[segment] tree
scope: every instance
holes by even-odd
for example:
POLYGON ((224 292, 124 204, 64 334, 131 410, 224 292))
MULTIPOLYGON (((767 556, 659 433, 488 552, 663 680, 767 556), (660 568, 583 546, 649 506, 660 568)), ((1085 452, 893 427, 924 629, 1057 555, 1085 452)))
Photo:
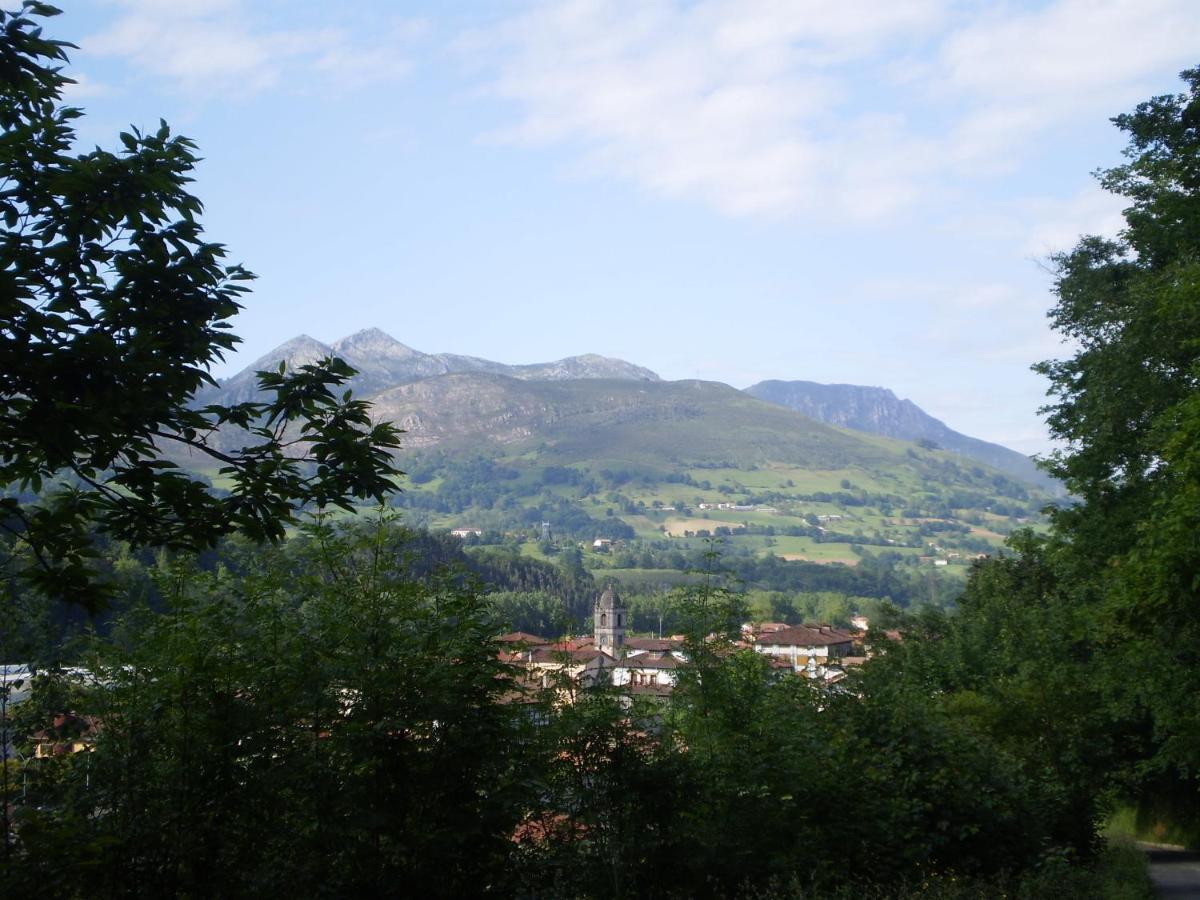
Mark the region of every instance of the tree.
POLYGON ((95 608, 105 599, 95 563, 95 533, 104 533, 141 545, 200 548, 235 530, 259 539, 277 540, 305 505, 349 507, 351 498, 381 498, 393 489, 398 431, 389 424, 371 425, 365 404, 332 391, 353 373, 343 361, 328 359, 292 372, 259 373, 266 400, 196 409, 190 402, 200 387, 214 383, 207 369, 238 343, 228 325, 252 275, 238 265, 225 265, 222 245, 205 241, 198 218, 203 205, 185 189, 196 161, 195 144, 166 127, 120 134, 121 150, 73 153, 73 121, 83 113, 61 103, 67 43, 43 37, 37 19, 58 14, 52 6, 28 0, 19 12, 0 12, 0 341, 0 485, 16 485, 18 495, 0 497, 0 526, 41 592, 95 608), (212 461, 234 484, 228 496, 219 498, 169 458, 168 448, 212 461), (211 438, 221 428, 244 428, 247 446, 236 450, 217 449, 211 438))
MULTIPOLYGON (((1088 503, 1079 510, 1119 512, 1137 517, 1145 499, 1171 477, 1161 464, 1184 402, 1195 394, 1200 353, 1200 305, 1196 304, 1200 283, 1200 68, 1183 72, 1190 94, 1156 97, 1113 121, 1131 136, 1127 164, 1099 173, 1104 187, 1133 201, 1125 213, 1126 227, 1117 241, 1085 236, 1073 250, 1055 257, 1057 304, 1050 314, 1053 327, 1080 347, 1070 359, 1043 362, 1034 368, 1051 379, 1049 394, 1058 401, 1045 408, 1052 434, 1067 447, 1051 455, 1048 468, 1088 503)), ((1116 528, 1105 550, 1133 539, 1134 533, 1116 528)), ((1077 528, 1080 516, 1058 513, 1064 527, 1077 528)))
POLYGON ((1054 521, 1069 573, 1099 626, 1100 664, 1106 669, 1112 714, 1128 727, 1137 726, 1150 751, 1137 760, 1139 773, 1189 783, 1186 791, 1176 783, 1168 790, 1196 815, 1200 802, 1194 773, 1200 771, 1200 712, 1194 700, 1200 692, 1200 539, 1200 253, 1200 68, 1182 72, 1186 93, 1155 97, 1113 122, 1130 136, 1126 163, 1099 174, 1102 185, 1129 200, 1124 230, 1116 241, 1086 236, 1074 249, 1057 257, 1056 304, 1050 315, 1055 328, 1079 347, 1071 358, 1041 363, 1036 369, 1048 377, 1055 402, 1046 409, 1052 434, 1066 445, 1047 464, 1082 502, 1054 513, 1054 521))

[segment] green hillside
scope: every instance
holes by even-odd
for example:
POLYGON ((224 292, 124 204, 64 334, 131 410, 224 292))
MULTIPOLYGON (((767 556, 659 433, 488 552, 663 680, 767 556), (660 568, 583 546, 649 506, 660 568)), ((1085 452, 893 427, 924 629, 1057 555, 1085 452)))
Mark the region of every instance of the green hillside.
POLYGON ((375 415, 397 422, 407 430, 402 464, 410 475, 397 502, 416 523, 433 528, 467 527, 484 531, 483 541, 525 539, 527 553, 543 553, 567 542, 583 545, 591 568, 672 568, 669 553, 695 551, 710 537, 721 537, 729 551, 753 556, 855 565, 866 555, 886 553, 897 563, 959 574, 974 556, 994 551, 1013 528, 1041 522, 1040 509, 1050 498, 1035 487, 949 452, 830 426, 718 383, 695 381, 645 383, 611 380, 522 382, 496 375, 453 374, 403 385, 375 396, 375 415), (539 549, 542 522, 550 522, 551 547, 539 549), (591 547, 597 538, 614 541, 597 554, 591 547))
MULTIPOLYGON (((1052 498, 1035 486, 955 453, 829 425, 719 383, 698 381, 658 382, 623 379, 521 380, 497 374, 473 372, 431 376, 371 395, 374 416, 405 428, 400 464, 408 474, 393 502, 411 525, 433 529, 471 528, 470 544, 507 545, 526 555, 552 560, 566 549, 579 548, 585 568, 654 586, 671 582, 661 573, 689 568, 714 537, 752 585, 798 590, 814 582, 813 570, 760 573, 754 566, 778 563, 857 567, 865 560, 903 574, 901 581, 854 589, 880 596, 949 596, 977 555, 995 552, 1014 528, 1041 525, 1041 509, 1052 498)), ((226 487, 218 471, 207 470, 216 488, 226 487)), ((239 435, 226 432, 220 440, 236 444, 239 435)))

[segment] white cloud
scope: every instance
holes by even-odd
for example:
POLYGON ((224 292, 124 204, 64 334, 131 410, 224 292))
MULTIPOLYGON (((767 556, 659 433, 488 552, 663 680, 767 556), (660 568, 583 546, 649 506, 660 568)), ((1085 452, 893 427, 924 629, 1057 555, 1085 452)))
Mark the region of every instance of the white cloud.
POLYGON ((1025 252, 1038 258, 1044 258, 1053 253, 1071 249, 1084 234, 1115 238, 1125 225, 1122 211, 1128 204, 1128 200, 1106 191, 1096 183, 1064 200, 1042 198, 1025 201, 1031 216, 1036 222, 1029 232, 1024 248, 1025 252))
POLYGON ((113 93, 113 87, 103 82, 99 82, 84 74, 74 71, 71 75, 72 82, 65 85, 63 89, 63 95, 65 102, 72 104, 96 97, 101 97, 113 93))
POLYGON ((939 88, 969 105, 952 136, 952 158, 965 165, 1003 166, 1038 134, 1054 127, 1119 111, 1153 91, 1162 91, 1161 74, 1191 63, 1200 41, 1200 16, 1191 0, 1061 0, 1034 10, 1014 14, 1004 6, 987 12, 962 28, 947 35, 938 57, 939 88))
POLYGON ((263 24, 256 16, 254 6, 238 0, 117 0, 123 12, 110 27, 82 42, 90 55, 123 57, 145 72, 191 94, 240 97, 291 83, 342 88, 401 78, 410 69, 406 53, 423 33, 421 22, 399 21, 375 29, 369 40, 340 27, 310 28, 278 28, 263 24))
POLYGON ((890 178, 871 178, 873 156, 862 144, 876 129, 892 133, 902 127, 890 116, 863 115, 841 138, 824 134, 824 123, 846 99, 847 84, 838 72, 843 65, 860 62, 883 43, 931 24, 940 5, 932 0, 911 0, 884 5, 858 0, 796 4, 772 2, 610 3, 584 1, 540 5, 504 25, 497 40, 502 57, 493 90, 523 107, 524 119, 500 137, 523 143, 581 142, 589 165, 634 181, 652 192, 670 196, 698 196, 728 213, 779 215, 819 205, 834 195, 853 197, 855 210, 872 214, 897 204, 890 178))
POLYGON ((1192 0, 1058 0, 1032 10, 934 0, 774 2, 770 0, 574 0, 538 3, 504 21, 488 41, 473 41, 491 53, 491 90, 519 107, 519 121, 496 137, 516 143, 569 146, 590 170, 634 183, 655 194, 700 200, 728 214, 776 217, 818 213, 832 219, 876 219, 909 209, 949 175, 968 180, 1009 171, 1050 130, 1113 113, 1164 83, 1164 75, 1189 63, 1200 38, 1200 20, 1192 0))

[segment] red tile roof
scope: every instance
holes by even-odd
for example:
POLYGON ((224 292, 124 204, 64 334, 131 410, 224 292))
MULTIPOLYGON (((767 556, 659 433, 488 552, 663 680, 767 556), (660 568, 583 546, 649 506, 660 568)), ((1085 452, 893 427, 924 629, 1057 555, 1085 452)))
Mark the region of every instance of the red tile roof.
POLYGON ((684 643, 682 639, 668 638, 629 638, 624 641, 625 646, 632 649, 650 651, 665 651, 681 648, 684 643))
POLYGON ((496 640, 503 643, 517 643, 526 644, 534 646, 549 644, 549 640, 530 633, 519 631, 515 631, 497 637, 496 640))
POLYGON ((806 647, 811 646, 826 646, 853 642, 853 636, 850 632, 824 625, 793 626, 777 631, 757 635, 757 643, 761 645, 806 647))
POLYGON ((532 648, 522 655, 526 661, 539 664, 568 662, 573 663, 587 663, 599 657, 610 663, 614 660, 610 655, 601 650, 589 647, 574 649, 569 649, 555 645, 532 648))

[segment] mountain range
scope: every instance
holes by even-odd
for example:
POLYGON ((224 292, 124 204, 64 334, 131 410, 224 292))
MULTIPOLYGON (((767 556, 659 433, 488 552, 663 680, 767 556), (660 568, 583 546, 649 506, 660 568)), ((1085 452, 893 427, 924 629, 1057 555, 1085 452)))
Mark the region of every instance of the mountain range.
POLYGON ((326 345, 306 335, 295 337, 266 354, 204 395, 205 402, 239 402, 250 399, 257 394, 256 372, 276 368, 281 361, 294 368, 331 356, 341 357, 359 372, 350 385, 357 395, 365 397, 398 385, 436 376, 460 373, 482 373, 527 381, 550 381, 607 378, 640 381, 660 381, 659 376, 650 370, 619 360, 592 354, 569 357, 546 363, 523 365, 511 365, 474 357, 447 353, 428 354, 411 348, 376 328, 368 328, 326 345))
POLYGON ((371 401, 376 417, 394 421, 406 430, 405 445, 410 448, 536 445, 541 453, 570 462, 600 454, 610 459, 740 465, 779 461, 834 468, 898 452, 852 436, 856 433, 921 443, 924 448, 947 450, 1058 494, 1058 485, 1038 470, 1032 460, 1008 448, 961 434, 885 388, 795 381, 764 381, 743 391, 712 381, 665 382, 652 370, 621 360, 590 354, 543 363, 513 365, 451 353, 430 354, 408 347, 375 327, 326 344, 304 335, 293 338, 197 398, 198 403, 245 401, 257 394, 255 373, 285 364, 294 368, 328 356, 340 356, 360 373, 349 383, 356 395, 371 401))

